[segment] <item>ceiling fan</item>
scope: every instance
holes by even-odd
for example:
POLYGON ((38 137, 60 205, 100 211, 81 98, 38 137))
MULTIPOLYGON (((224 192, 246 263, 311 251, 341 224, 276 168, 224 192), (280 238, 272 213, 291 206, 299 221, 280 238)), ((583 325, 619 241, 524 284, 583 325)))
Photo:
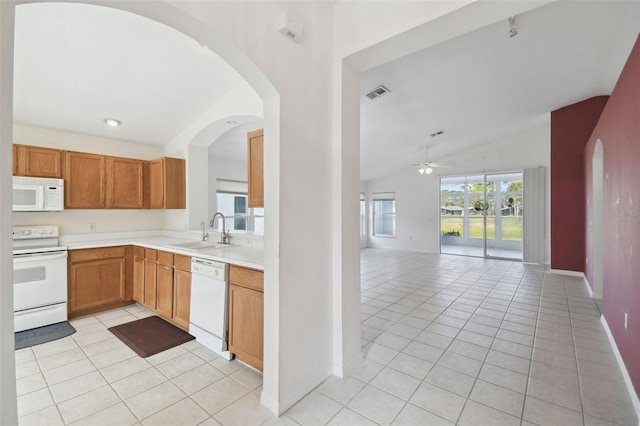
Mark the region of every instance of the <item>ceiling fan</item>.
POLYGON ((428 161, 428 147, 429 146, 425 147, 425 161, 424 161, 419 164, 411 164, 411 166, 415 166, 418 167, 418 172, 421 174, 427 174, 427 175, 432 173, 434 168, 441 167, 449 167, 431 162, 428 161))

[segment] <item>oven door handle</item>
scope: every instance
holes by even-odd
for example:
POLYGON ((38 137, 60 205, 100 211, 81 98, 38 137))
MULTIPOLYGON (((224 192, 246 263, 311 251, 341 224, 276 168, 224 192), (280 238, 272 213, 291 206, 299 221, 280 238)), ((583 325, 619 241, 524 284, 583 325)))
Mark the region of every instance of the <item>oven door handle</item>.
POLYGON ((45 261, 51 260, 62 259, 67 258, 67 251, 63 252, 37 253, 32 254, 20 255, 14 255, 13 260, 13 264, 20 263, 24 263, 31 262, 37 260, 47 260, 45 261))

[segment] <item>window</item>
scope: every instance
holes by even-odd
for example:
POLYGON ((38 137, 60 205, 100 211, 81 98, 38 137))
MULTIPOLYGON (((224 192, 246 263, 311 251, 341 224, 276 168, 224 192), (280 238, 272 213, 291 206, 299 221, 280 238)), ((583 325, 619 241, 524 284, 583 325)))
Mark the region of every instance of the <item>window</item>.
POLYGON ((372 193, 373 203, 373 235, 380 236, 396 236, 396 208, 395 193, 372 193))
MULTIPOLYGON (((264 208, 247 208, 247 186, 246 182, 241 182, 221 180, 217 180, 216 202, 217 210, 225 216, 226 227, 230 230, 242 230, 264 233, 264 208)), ((215 224, 213 226, 221 226, 215 224)))

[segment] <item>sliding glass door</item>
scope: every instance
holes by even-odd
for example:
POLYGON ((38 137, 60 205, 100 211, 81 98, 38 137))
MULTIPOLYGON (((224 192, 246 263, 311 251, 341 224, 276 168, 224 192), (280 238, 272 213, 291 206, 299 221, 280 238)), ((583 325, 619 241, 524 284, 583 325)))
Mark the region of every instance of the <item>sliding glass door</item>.
POLYGON ((511 173, 471 175, 441 178, 440 200, 441 204, 440 226, 441 236, 441 253, 514 259, 522 260, 522 172, 511 173))

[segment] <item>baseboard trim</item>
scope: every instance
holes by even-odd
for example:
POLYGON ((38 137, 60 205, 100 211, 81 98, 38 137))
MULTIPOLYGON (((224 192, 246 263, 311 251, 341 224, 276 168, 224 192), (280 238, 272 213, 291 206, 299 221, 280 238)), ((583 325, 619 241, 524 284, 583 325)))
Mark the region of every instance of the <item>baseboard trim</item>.
POLYGON ((625 384, 635 410, 638 421, 638 425, 640 426, 640 400, 635 390, 629 374, 618 348, 612 333, 605 318, 602 314, 600 320, 603 325, 613 351, 624 378, 625 384))
POLYGON ((334 375, 340 378, 344 378, 353 372, 357 367, 361 365, 364 359, 363 355, 361 350, 359 356, 355 357, 358 359, 353 360, 348 364, 346 365, 334 363, 333 374, 334 375))
POLYGON ((570 276, 580 277, 584 278, 585 276, 583 272, 567 270, 550 269, 549 273, 554 273, 554 274, 570 276))
POLYGON ((582 272, 576 271, 564 270, 550 269, 550 273, 561 275, 570 276, 574 277, 583 278, 582 279, 589 294, 589 297, 593 298, 593 291, 587 279, 586 275, 582 272))
POLYGON ((591 286, 589 283, 587 278, 585 274, 583 280, 587 289, 589 293, 590 298, 594 299, 594 294, 591 286))

